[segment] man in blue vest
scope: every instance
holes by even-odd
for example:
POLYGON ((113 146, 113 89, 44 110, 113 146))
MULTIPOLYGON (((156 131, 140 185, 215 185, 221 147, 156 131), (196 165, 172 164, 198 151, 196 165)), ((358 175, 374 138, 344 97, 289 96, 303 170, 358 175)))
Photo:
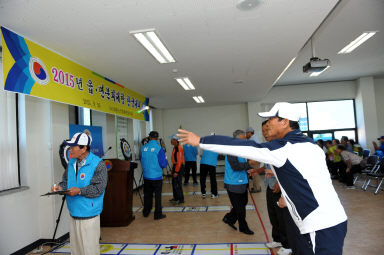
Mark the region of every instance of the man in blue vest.
POLYGON ((211 198, 217 198, 218 194, 217 189, 216 172, 216 168, 219 154, 208 150, 204 150, 200 161, 200 181, 202 197, 204 200, 206 197, 206 179, 208 172, 210 176, 211 192, 211 198))
POLYGON ((163 172, 163 168, 167 167, 168 163, 165 153, 163 149, 158 142, 159 134, 155 131, 151 131, 149 134, 150 141, 142 147, 141 152, 141 162, 143 170, 144 184, 144 206, 143 213, 144 217, 148 217, 152 209, 153 193, 155 194, 155 206, 154 219, 157 220, 162 219, 166 217, 166 215, 162 214, 161 198, 162 188, 163 172))
POLYGON ((189 182, 190 172, 192 169, 193 185, 196 186, 198 185, 197 178, 197 173, 196 175, 197 169, 197 162, 196 164, 197 156, 198 152, 197 147, 193 146, 186 144, 188 145, 183 146, 184 155, 185 159, 185 178, 184 185, 187 186, 189 182))
MULTIPOLYGON (((248 202, 248 181, 247 170, 252 169, 252 168, 249 164, 245 158, 238 157, 234 156, 226 155, 225 160, 225 167, 224 186, 227 190, 228 195, 231 202, 232 207, 231 211, 224 216, 223 222, 227 224, 236 230, 238 229, 234 225, 238 220, 239 227, 239 231, 249 235, 253 235, 255 233, 251 230, 250 230, 246 221, 246 206, 248 202)), ((246 139, 245 131, 240 130, 236 130, 233 134, 233 138, 246 139)))
POLYGON ((99 242, 100 234, 100 215, 102 211, 104 194, 107 183, 107 172, 104 161, 89 151, 92 140, 86 133, 76 133, 71 140, 66 141, 66 144, 70 146, 70 159, 68 166, 63 175, 62 181, 57 188, 59 190, 67 190, 66 195, 66 200, 70 216, 70 235, 71 253, 77 255, 91 255, 100 254, 99 242))

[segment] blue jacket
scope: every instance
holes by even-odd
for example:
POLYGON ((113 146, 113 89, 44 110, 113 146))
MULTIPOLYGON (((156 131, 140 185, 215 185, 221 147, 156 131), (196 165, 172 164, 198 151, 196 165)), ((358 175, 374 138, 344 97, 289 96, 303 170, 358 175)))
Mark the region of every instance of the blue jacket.
POLYGON ((187 161, 196 162, 197 158, 198 150, 197 152, 197 147, 193 146, 186 144, 188 145, 184 145, 183 148, 185 161, 187 161))
POLYGON ((151 180, 163 180, 163 170, 168 164, 165 154, 164 150, 162 148, 156 140, 152 140, 142 147, 141 152, 141 161, 143 172, 144 179, 151 180))
POLYGON ((204 150, 203 153, 202 157, 200 161, 200 164, 204 164, 209 165, 216 167, 217 165, 218 156, 219 154, 212 151, 204 150))
MULTIPOLYGON (((69 160, 68 166, 67 189, 74 187, 82 188, 89 185, 96 169, 101 159, 92 153, 90 152, 86 160, 85 165, 81 167, 78 171, 77 176, 75 171, 76 163, 77 159, 74 158, 69 160)), ((93 198, 88 198, 80 195, 72 196, 66 196, 66 200, 69 212, 71 216, 76 217, 91 217, 99 215, 102 211, 103 207, 103 200, 105 191, 100 196, 93 198)))
POLYGON ((297 226, 302 234, 313 232, 335 226, 346 221, 347 217, 343 207, 333 186, 326 163, 323 150, 315 144, 313 140, 304 135, 298 130, 291 130, 284 138, 265 143, 257 143, 253 141, 232 138, 221 136, 209 136, 201 138, 200 143, 200 147, 204 150, 210 150, 219 153, 241 157, 273 165, 272 169, 281 188, 282 195, 286 201, 288 209, 297 226))
MULTIPOLYGON (((248 182, 248 178, 246 169, 239 171, 237 171, 233 170, 228 160, 228 156, 226 156, 225 159, 225 170, 224 183, 227 184, 232 185, 236 185, 247 184, 248 182)), ((240 163, 245 163, 248 161, 244 158, 238 157, 239 164, 240 163)))

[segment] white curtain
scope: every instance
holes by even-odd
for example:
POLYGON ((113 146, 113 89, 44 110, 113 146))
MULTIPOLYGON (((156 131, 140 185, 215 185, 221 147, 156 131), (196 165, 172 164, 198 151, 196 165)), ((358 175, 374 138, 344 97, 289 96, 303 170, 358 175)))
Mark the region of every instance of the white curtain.
POLYGON ((2 89, 0 89, 0 134, 1 138, 0 145, 0 191, 3 190, 14 188, 19 186, 18 156, 17 147, 17 130, 16 107, 16 95, 13 93, 5 91, 2 89))

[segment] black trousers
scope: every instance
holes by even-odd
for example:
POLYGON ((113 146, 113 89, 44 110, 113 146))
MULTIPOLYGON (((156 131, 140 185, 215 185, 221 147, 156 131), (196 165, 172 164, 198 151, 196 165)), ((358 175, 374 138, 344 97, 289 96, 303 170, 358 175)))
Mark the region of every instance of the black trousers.
POLYGON ((353 165, 348 173, 346 172, 347 166, 344 162, 340 165, 339 171, 340 177, 342 182, 345 182, 347 186, 353 186, 353 178, 355 173, 360 172, 361 172, 362 168, 360 165, 353 165))
POLYGON ((180 201, 180 202, 184 202, 184 196, 182 186, 182 180, 184 172, 184 165, 182 165, 179 172, 178 173, 177 177, 175 178, 173 175, 175 171, 175 164, 173 167, 172 175, 172 179, 173 197, 174 199, 180 201))
POLYGON ((217 196, 218 192, 217 191, 216 171, 216 167, 214 166, 203 164, 201 164, 200 167, 200 178, 201 192, 202 194, 206 194, 206 179, 208 172, 210 176, 211 192, 213 195, 217 196))
POLYGON ((153 194, 155 194, 155 207, 154 218, 159 217, 162 213, 161 197, 162 189, 162 180, 148 180, 144 179, 144 204, 143 215, 147 215, 151 212, 152 208, 153 198, 153 194))
POLYGON ((246 220, 246 206, 248 203, 248 193, 247 189, 244 193, 238 193, 230 192, 228 189, 227 191, 232 207, 231 211, 225 215, 225 217, 229 223, 234 224, 235 224, 237 220, 239 224, 239 229, 240 231, 244 231, 248 229, 248 226, 246 220))
POLYGON ((186 161, 185 164, 185 181, 183 182, 187 183, 189 182, 190 172, 192 169, 192 175, 194 184, 195 183, 197 183, 197 165, 196 161, 186 161))
POLYGON ((294 255, 342 255, 344 240, 346 235, 347 229, 347 221, 339 224, 333 227, 321 230, 315 232, 315 240, 311 240, 310 234, 301 234, 298 228, 292 218, 287 208, 283 213, 286 224, 287 234, 289 244, 292 250, 294 255), (313 247, 315 247, 315 251, 314 253, 313 247))
POLYGON ((276 242, 280 242, 284 248, 290 248, 290 246, 288 242, 285 223, 284 216, 284 209, 288 211, 288 209, 286 208, 280 208, 277 204, 281 196, 281 192, 275 193, 274 194, 273 190, 268 187, 267 186, 266 198, 267 202, 267 206, 269 218, 272 226, 272 236, 274 241, 276 242))

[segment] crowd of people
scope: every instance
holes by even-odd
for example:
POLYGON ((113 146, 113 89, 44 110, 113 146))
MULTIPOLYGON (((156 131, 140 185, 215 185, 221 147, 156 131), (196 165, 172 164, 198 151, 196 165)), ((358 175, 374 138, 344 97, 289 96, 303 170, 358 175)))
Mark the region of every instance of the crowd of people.
MULTIPOLYGON (((355 189, 353 181, 355 173, 360 173, 362 169, 366 166, 366 158, 363 158, 363 150, 361 146, 352 139, 348 139, 348 137, 344 136, 340 140, 336 139, 324 141, 321 139, 317 140, 318 146, 324 150, 325 155, 328 168, 332 179, 338 180, 342 183, 345 184, 347 189, 355 189)), ((376 142, 373 142, 375 152, 378 156, 383 155, 384 145, 384 136, 377 139, 381 142, 379 147, 376 142)))

